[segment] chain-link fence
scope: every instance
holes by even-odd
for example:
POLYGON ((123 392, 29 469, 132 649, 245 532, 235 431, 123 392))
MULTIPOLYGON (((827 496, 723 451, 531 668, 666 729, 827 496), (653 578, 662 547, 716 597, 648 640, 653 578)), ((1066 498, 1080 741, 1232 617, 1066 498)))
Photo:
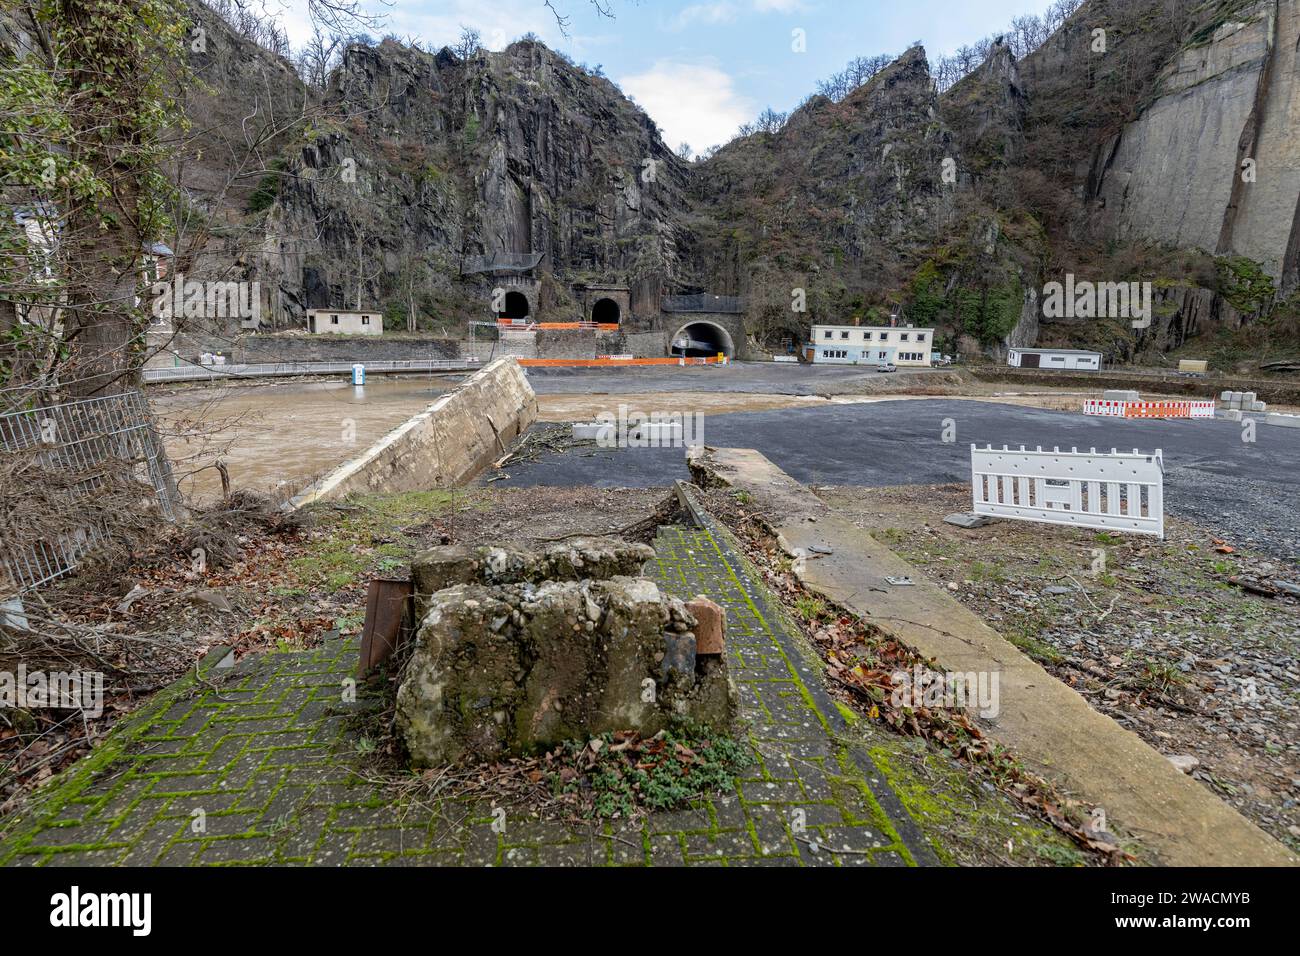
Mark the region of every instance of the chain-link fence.
POLYGON ((169 520, 176 518, 180 505, 173 474, 144 396, 136 391, 115 395, 0 414, 0 454, 21 455, 34 466, 33 474, 63 473, 74 477, 59 500, 65 519, 71 516, 76 530, 48 539, 38 530, 23 534, 22 487, 5 490, 16 510, 6 518, 6 539, 0 542, 0 593, 24 592, 70 573, 90 548, 103 539, 110 515, 104 514, 105 502, 96 500, 110 475, 132 479, 152 488, 161 514, 169 520))

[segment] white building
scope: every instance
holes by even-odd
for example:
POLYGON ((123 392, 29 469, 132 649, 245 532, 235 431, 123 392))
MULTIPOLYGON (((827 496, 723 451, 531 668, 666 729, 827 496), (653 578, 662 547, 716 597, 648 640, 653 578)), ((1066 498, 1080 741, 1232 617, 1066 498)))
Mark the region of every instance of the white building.
POLYGON ((1021 348, 1009 350, 1008 363, 1011 367, 1062 370, 1088 370, 1097 371, 1101 369, 1103 356, 1100 352, 1066 349, 1032 349, 1021 348))
POLYGON ((806 360, 818 364, 851 364, 874 365, 889 362, 901 367, 931 367, 934 330, 909 326, 893 327, 813 325, 812 340, 806 351, 806 360))
POLYGON ((379 335, 383 335, 383 318, 381 312, 339 309, 313 309, 307 311, 308 328, 310 332, 318 334, 379 335))

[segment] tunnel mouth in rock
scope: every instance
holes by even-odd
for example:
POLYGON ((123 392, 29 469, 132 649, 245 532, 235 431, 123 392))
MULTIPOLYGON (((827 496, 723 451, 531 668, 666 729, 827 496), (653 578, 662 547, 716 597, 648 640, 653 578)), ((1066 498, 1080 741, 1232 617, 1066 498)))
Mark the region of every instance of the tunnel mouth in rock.
POLYGON ((713 322, 700 321, 685 325, 674 336, 672 342, 672 355, 690 358, 714 358, 721 354, 730 359, 735 357, 734 341, 730 333, 723 327, 713 322))
POLYGON ((621 309, 617 302, 608 298, 602 298, 595 303, 592 310, 592 320, 599 324, 615 325, 621 323, 621 309))
POLYGON ((520 320, 530 317, 530 306, 527 296, 519 292, 511 291, 506 294, 504 302, 504 309, 500 314, 500 318, 514 320, 520 320))

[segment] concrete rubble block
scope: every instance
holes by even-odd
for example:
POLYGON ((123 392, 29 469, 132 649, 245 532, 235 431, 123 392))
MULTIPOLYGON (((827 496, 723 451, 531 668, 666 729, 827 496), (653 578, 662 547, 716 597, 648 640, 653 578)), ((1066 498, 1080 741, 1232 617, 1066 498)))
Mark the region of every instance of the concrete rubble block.
POLYGON ((1105 390, 1103 396, 1103 401, 1130 402, 1136 402, 1140 401, 1140 395, 1138 391, 1134 390, 1105 390))
POLYGON ((995 519, 988 516, 971 513, 959 513, 945 517, 945 523, 967 530, 979 529, 994 523, 995 519))
POLYGON ((1257 413, 1265 413, 1267 410, 1267 403, 1260 401, 1255 401, 1251 410, 1257 413))
POLYGON ((724 660, 695 655, 695 620, 680 601, 666 597, 654 582, 642 578, 618 577, 600 581, 562 581, 501 585, 461 584, 427 596, 427 608, 397 693, 396 724, 416 768, 489 761, 541 752, 561 743, 621 730, 653 735, 683 718, 718 733, 730 732, 736 713, 736 698, 724 660))
POLYGON ((1264 420, 1267 424, 1280 427, 1295 428, 1300 428, 1300 416, 1277 413, 1270 413, 1264 420))
POLYGON ((684 429, 682 423, 641 423, 629 432, 629 438, 630 442, 660 444, 681 443, 684 439, 684 429))
POLYGON ((587 441, 608 442, 614 439, 616 431, 616 426, 606 423, 594 422, 596 423, 574 423, 572 436, 575 441, 587 441))
POLYGON ((700 656, 721 656, 725 653, 726 609, 702 595, 687 603, 686 608, 696 621, 695 638, 695 653, 700 656))
POLYGON ((550 545, 538 551, 527 551, 514 546, 486 547, 449 546, 436 548, 418 555, 412 565, 417 596, 426 596, 456 585, 473 584, 496 585, 539 583, 548 581, 605 580, 620 576, 639 576, 645 564, 656 556, 650 546, 609 538, 579 538, 550 545))

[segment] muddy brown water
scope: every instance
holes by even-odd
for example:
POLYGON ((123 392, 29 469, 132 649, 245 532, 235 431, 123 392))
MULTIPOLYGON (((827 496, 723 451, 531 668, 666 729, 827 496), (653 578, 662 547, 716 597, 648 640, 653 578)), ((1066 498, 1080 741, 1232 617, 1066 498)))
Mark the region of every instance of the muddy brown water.
POLYGON ((232 488, 291 495, 344 462, 354 458, 459 383, 461 376, 372 376, 365 386, 355 387, 345 380, 273 382, 192 388, 157 388, 149 391, 150 404, 157 414, 182 492, 196 503, 211 501, 220 495, 220 474, 212 465, 219 460, 225 462, 232 488))

